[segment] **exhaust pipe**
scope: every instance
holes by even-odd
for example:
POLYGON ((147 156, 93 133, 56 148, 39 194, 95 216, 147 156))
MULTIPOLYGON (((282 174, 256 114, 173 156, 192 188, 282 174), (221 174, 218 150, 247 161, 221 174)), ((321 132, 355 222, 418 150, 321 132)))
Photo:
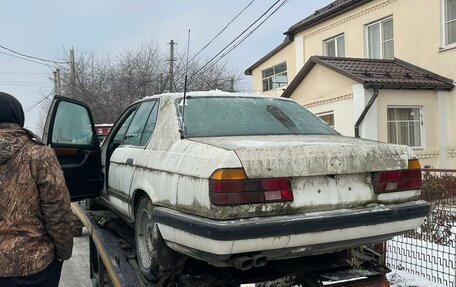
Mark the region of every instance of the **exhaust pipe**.
POLYGON ((249 270, 249 269, 253 268, 253 261, 251 257, 243 256, 241 257, 237 257, 233 262, 233 266, 237 269, 243 271, 249 270))
POLYGON ((257 255, 252 256, 252 260, 254 268, 255 267, 264 267, 267 263, 268 259, 266 255, 261 254, 257 254, 257 255))

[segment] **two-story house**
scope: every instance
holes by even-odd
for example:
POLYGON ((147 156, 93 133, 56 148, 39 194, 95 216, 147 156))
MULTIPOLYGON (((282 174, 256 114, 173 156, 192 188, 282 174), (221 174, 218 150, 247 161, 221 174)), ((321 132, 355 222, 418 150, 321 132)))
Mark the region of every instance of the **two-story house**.
POLYGON ((278 46, 247 69, 244 74, 252 75, 253 90, 262 90, 265 95, 288 97, 297 101, 327 122, 342 134, 349 136, 359 136, 375 140, 408 145, 414 149, 423 165, 444 168, 456 168, 456 96, 453 81, 456 77, 456 0, 337 0, 292 26, 285 33, 285 40, 278 46))

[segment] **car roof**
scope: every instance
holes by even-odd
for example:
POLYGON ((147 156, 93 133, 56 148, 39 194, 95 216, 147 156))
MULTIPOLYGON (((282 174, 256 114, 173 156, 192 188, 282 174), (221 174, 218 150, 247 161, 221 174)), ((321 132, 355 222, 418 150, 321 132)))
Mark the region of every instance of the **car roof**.
MULTIPOLYGON (((288 100, 290 99, 260 95, 249 93, 229 92, 217 90, 210 91, 193 91, 186 94, 187 97, 231 97, 235 98, 244 97, 267 98, 276 98, 282 100, 288 100)), ((175 98, 173 99, 183 98, 183 93, 165 93, 161 94, 145 97, 143 99, 136 101, 136 103, 145 101, 150 99, 163 98, 175 98)))

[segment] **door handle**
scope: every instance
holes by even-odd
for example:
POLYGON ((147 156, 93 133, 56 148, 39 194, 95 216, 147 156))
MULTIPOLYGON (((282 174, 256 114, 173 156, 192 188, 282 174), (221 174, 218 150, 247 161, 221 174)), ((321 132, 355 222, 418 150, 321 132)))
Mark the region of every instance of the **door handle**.
POLYGON ((133 165, 133 159, 131 158, 127 158, 126 163, 128 165, 133 165))

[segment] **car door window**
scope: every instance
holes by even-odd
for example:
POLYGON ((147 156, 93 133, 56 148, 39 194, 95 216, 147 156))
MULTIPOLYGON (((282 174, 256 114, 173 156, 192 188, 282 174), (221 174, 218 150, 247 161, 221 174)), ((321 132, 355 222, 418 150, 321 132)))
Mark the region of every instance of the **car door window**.
POLYGON ((71 200, 75 201, 98 196, 103 188, 104 180, 102 169, 101 152, 90 109, 86 104, 73 99, 55 96, 51 104, 50 109, 47 115, 46 122, 43 132, 43 143, 53 149, 65 177, 65 183, 68 189, 71 200))
POLYGON ((155 101, 149 101, 141 104, 134 116, 126 133, 122 145, 128 145, 139 146, 140 144, 141 137, 143 133, 146 122, 148 118, 155 103, 155 101))
POLYGON ((141 138, 140 144, 141 146, 145 146, 149 140, 154 130, 157 120, 158 111, 159 105, 158 101, 156 101, 153 107, 145 126, 143 134, 141 138))
POLYGON ((121 143, 125 137, 126 132, 133 118, 134 114, 134 109, 127 117, 118 130, 113 139, 113 142, 117 143, 121 143))
POLYGON ((82 106, 69 102, 61 101, 56 113, 52 135, 52 143, 61 144, 69 144, 92 145, 93 143, 94 135, 89 114, 86 108, 82 106))

